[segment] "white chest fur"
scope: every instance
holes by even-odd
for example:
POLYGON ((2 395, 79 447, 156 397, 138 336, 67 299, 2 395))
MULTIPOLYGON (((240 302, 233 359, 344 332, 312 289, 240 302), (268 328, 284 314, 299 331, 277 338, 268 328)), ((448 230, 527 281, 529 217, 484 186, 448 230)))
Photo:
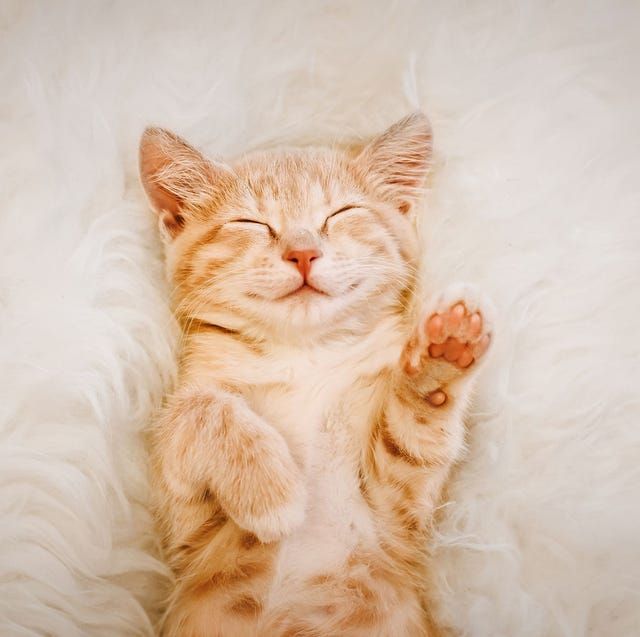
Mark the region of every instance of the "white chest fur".
POLYGON ((278 570, 282 579, 303 577, 340 564, 360 542, 367 544, 375 539, 370 512, 360 493, 358 470, 380 384, 377 380, 378 373, 398 360, 402 338, 395 329, 378 330, 350 347, 275 352, 272 358, 265 360, 264 382, 252 384, 248 399, 253 409, 279 430, 288 442, 293 455, 304 468, 309 497, 305 523, 283 543, 278 570))

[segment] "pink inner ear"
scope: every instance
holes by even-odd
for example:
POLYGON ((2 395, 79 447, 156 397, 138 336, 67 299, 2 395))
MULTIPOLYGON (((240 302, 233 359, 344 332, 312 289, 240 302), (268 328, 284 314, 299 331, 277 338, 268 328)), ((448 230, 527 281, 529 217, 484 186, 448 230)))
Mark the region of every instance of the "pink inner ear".
POLYGON ((164 226, 172 238, 176 236, 183 228, 185 224, 185 220, 183 216, 177 213, 173 214, 167 211, 162 213, 161 219, 164 226))
POLYGON ((143 173, 143 183, 148 196, 154 208, 159 215, 164 226, 169 234, 173 238, 181 231, 185 224, 184 216, 180 214, 184 203, 182 199, 167 190, 157 183, 151 178, 145 177, 143 173))
MULTIPOLYGON (((152 182, 145 183, 145 188, 151 200, 154 207, 157 211, 167 213, 163 215, 163 219, 171 217, 176 221, 175 217, 180 217, 179 212, 184 202, 179 198, 162 187, 152 182)), ((185 221, 182 218, 182 223, 185 221)))

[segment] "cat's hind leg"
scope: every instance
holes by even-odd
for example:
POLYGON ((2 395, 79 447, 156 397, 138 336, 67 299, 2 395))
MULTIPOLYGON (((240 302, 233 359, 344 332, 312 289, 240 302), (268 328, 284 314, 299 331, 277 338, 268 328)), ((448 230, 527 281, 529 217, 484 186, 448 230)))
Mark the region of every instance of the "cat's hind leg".
POLYGON ((182 543, 173 556, 174 569, 177 575, 176 582, 163 623, 162 637, 256 637, 259 620, 264 611, 265 599, 273 573, 274 559, 278 549, 277 543, 263 544, 252 534, 239 528, 229 519, 221 529, 214 531, 206 523, 197 531, 182 539, 182 543))

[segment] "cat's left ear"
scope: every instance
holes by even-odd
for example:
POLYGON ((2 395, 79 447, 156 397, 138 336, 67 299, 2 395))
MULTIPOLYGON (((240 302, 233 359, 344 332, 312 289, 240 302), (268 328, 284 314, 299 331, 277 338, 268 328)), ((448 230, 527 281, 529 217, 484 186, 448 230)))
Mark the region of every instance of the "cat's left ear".
POLYGON ((197 150, 172 132, 159 128, 147 128, 141 138, 139 154, 139 166, 141 182, 152 206, 158 215, 163 238, 169 241, 178 235, 198 208, 206 207, 214 198, 216 194, 233 177, 230 168, 221 162, 212 163, 197 150))
POLYGON ((432 130, 426 115, 418 110, 397 122, 367 145, 355 160, 360 166, 374 180, 374 184, 384 197, 394 203, 403 214, 412 210, 422 197, 425 180, 431 166, 432 154, 432 130))

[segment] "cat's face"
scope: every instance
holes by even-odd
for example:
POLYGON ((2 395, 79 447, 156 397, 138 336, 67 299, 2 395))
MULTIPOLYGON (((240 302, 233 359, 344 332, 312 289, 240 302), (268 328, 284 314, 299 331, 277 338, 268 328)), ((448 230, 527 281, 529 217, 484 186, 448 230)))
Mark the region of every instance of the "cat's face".
POLYGON ((418 200, 430 157, 430 130, 425 117, 417 114, 398 123, 356 155, 334 149, 290 150, 250 154, 231 164, 212 163, 171 133, 151 128, 144 135, 141 147, 141 172, 144 186, 161 220, 161 229, 167 243, 168 267, 174 283, 178 315, 224 326, 272 334, 313 337, 339 328, 360 329, 382 314, 401 311, 408 291, 412 288, 417 258, 416 236, 411 211, 418 200))

